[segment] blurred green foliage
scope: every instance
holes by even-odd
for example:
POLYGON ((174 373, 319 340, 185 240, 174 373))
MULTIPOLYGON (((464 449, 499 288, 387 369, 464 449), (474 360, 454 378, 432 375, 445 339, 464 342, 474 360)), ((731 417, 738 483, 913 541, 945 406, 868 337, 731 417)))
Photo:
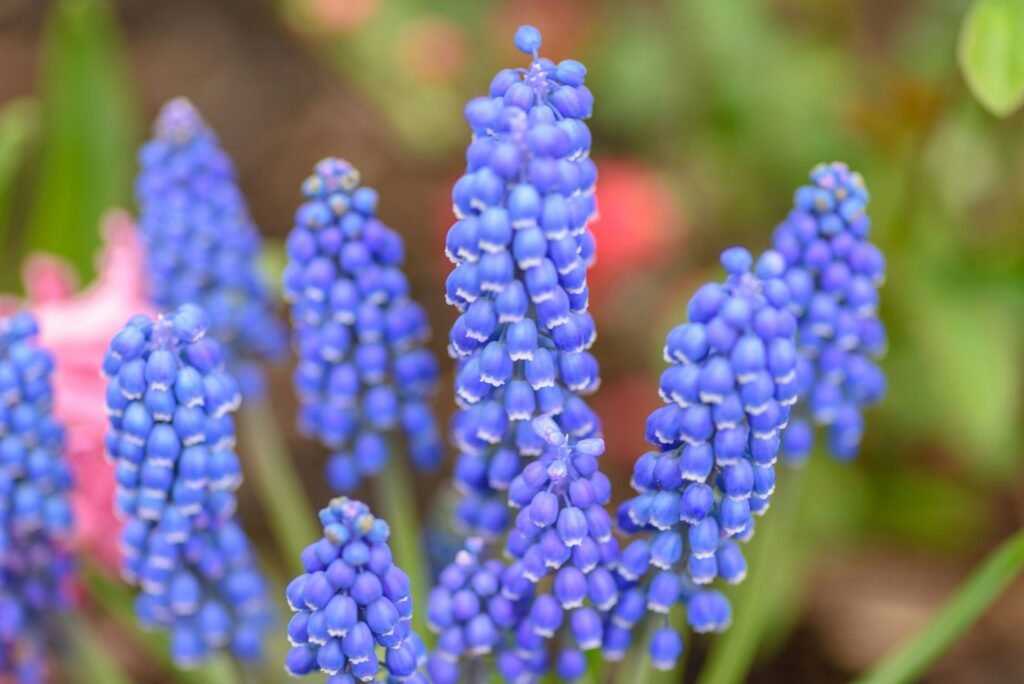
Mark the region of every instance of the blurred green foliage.
MULTIPOLYGON (((679 320, 694 282, 714 275, 717 252, 734 243, 762 250, 812 164, 839 158, 863 172, 872 192, 873 236, 890 260, 881 311, 890 331, 889 397, 868 415, 867 439, 861 460, 845 467, 822 458, 780 480, 778 501, 750 546, 750 578, 734 592, 735 627, 711 644, 704 682, 742 681, 757 658, 781 648, 801 614, 808 577, 823 552, 881 543, 945 558, 976 557, 982 546, 1022 521, 1003 503, 1024 481, 1024 196, 1024 114, 1024 0, 956 0, 950 3, 777 0, 770 2, 545 2, 364 0, 366 15, 343 26, 323 17, 330 0, 275 0, 284 30, 294 30, 358 96, 366 98, 411 165, 457 172, 468 133, 460 116, 464 101, 483 92, 493 71, 516 63, 509 40, 518 21, 535 22, 552 40, 552 58, 577 57, 586 63, 596 99, 595 154, 600 158, 625 157, 653 168, 674 190, 685 214, 686 242, 660 266, 632 274, 673 293, 630 303, 640 321, 657 321, 644 331, 607 319, 596 351, 603 364, 643 378, 654 394, 663 334, 679 320), (447 67, 426 72, 417 67, 442 57, 447 67)), ((45 28, 38 99, 7 102, 0 111, 0 239, 5 289, 14 285, 15 265, 29 248, 66 255, 85 278, 91 273, 99 216, 108 206, 129 204, 140 109, 109 0, 54 0, 45 28)), ((106 582, 89 581, 97 600, 124 628, 134 624, 129 605, 106 582)), ((426 215, 437 183, 410 197, 426 215)), ((157 659, 165 645, 144 639, 143 648, 157 659)), ((280 252, 270 252, 268 270, 280 271, 280 252)), ((293 203, 293 187, 279 194, 293 203)))
POLYGON ((1007 116, 1024 101, 1024 17, 1024 0, 976 0, 965 20, 960 39, 960 61, 969 85, 980 101, 991 111, 1000 116, 1007 116))
MULTIPOLYGON (((28 98, 10 101, 0 109, 0 246, 5 256, 13 252, 7 248, 7 240, 11 231, 11 209, 15 199, 19 171, 23 165, 33 138, 36 134, 38 115, 36 102, 28 98)), ((16 270, 16 263, 3 263, 7 270, 16 270)))
POLYGON ((42 130, 43 138, 25 236, 25 249, 38 249, 65 255, 84 278, 92 275, 94 255, 99 244, 98 221, 104 211, 115 206, 130 206, 135 149, 139 141, 137 103, 129 81, 116 18, 107 0, 58 0, 53 3, 44 37, 40 92, 43 103, 42 130))
POLYGON ((863 677, 856 680, 858 684, 898 684, 919 680, 936 660, 953 646, 1020 574, 1024 567, 1024 529, 1012 536, 988 556, 942 607, 931 621, 906 644, 898 646, 863 677))

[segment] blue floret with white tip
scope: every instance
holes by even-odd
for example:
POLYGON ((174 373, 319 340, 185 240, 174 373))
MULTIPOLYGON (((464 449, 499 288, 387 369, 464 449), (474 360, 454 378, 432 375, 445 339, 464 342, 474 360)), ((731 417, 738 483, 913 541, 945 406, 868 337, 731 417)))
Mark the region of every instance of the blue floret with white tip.
POLYGON ((300 403, 299 427, 304 434, 317 438, 332 451, 327 464, 327 478, 334 491, 345 492, 356 488, 364 477, 376 475, 383 469, 390 451, 389 434, 404 434, 412 464, 425 471, 437 467, 444 451, 432 404, 440 368, 434 353, 424 346, 431 336, 424 309, 409 297, 409 284, 402 268, 406 248, 400 235, 376 218, 377 192, 361 184, 358 170, 344 160, 330 158, 320 161, 302 187, 306 200, 299 208, 287 244, 289 261, 283 276, 285 298, 290 302, 294 345, 299 358, 293 379, 300 403))
POLYGON ((514 643, 509 636, 528 613, 530 597, 509 598, 502 590, 502 577, 507 567, 498 559, 481 559, 485 546, 483 539, 472 537, 440 574, 438 583, 428 598, 427 619, 431 630, 438 634, 438 644, 428 657, 426 672, 433 684, 455 684, 463 679, 463 661, 473 663, 494 653, 500 663, 513 656, 514 643))
POLYGON ((474 136, 466 152, 467 170, 454 186, 452 196, 456 220, 446 236, 446 254, 455 265, 446 282, 446 300, 461 312, 449 335, 449 352, 457 360, 456 395, 459 409, 452 423, 453 440, 459 449, 454 478, 464 497, 457 512, 461 524, 475 534, 494 539, 509 528, 510 519, 503 493, 521 469, 521 457, 540 456, 545 446, 530 422, 537 415, 553 416, 563 431, 579 439, 599 433, 599 419, 580 397, 597 389, 599 366, 588 350, 595 340, 594 322, 589 314, 586 275, 594 255, 594 239, 587 225, 596 213, 594 192, 597 170, 589 155, 592 136, 583 120, 590 116, 594 98, 584 84, 586 69, 573 59, 556 63, 538 56, 540 33, 533 27, 521 27, 516 35, 516 45, 533 59, 528 69, 504 69, 493 78, 488 95, 470 100, 464 112, 474 136))
POLYGON ((63 429, 53 416, 51 379, 54 363, 50 353, 36 344, 37 326, 31 314, 20 313, 0 318, 0 678, 24 684, 46 682, 45 656, 61 616, 72 604, 74 563, 68 546, 73 522, 68 498, 72 477, 63 453, 63 429))
POLYGON ((260 656, 263 635, 272 619, 265 580, 259 570, 249 539, 233 518, 237 504, 235 492, 243 477, 236 451, 232 413, 240 406, 241 394, 234 378, 225 370, 222 346, 209 335, 209 317, 198 306, 184 305, 171 315, 136 316, 114 337, 101 365, 107 379, 106 404, 109 426, 105 440, 107 455, 115 466, 117 514, 126 519, 121 538, 123 578, 139 590, 135 609, 142 625, 170 630, 172 659, 181 667, 195 667, 217 650, 225 647, 242 660, 253 660, 260 656))
POLYGON ((271 292, 261 276, 259 264, 261 240, 238 184, 234 165, 192 103, 184 97, 166 102, 154 125, 154 137, 139 150, 140 171, 134 187, 140 216, 138 222, 144 248, 149 296, 159 309, 169 311, 185 304, 197 304, 207 311, 211 319, 211 334, 224 345, 230 370, 238 379, 247 398, 259 396, 263 391, 263 378, 258 362, 281 359, 287 351, 287 340, 283 324, 273 313, 271 292))
POLYGON ((604 452, 604 441, 598 438, 573 439, 562 433, 553 418, 543 415, 532 422, 545 444, 545 452, 510 483, 509 502, 519 509, 515 524, 506 541, 505 554, 513 560, 503 574, 502 593, 517 600, 530 599, 530 610, 515 632, 517 658, 498 662, 505 676, 514 680, 523 672, 542 673, 547 666, 547 642, 555 639, 559 645, 554 664, 555 671, 563 681, 574 681, 584 674, 586 663, 585 652, 602 648, 606 617, 619 601, 619 588, 615 573, 621 549, 612 534, 613 523, 605 508, 611 497, 611 483, 598 468, 598 459, 604 452))
POLYGON ((870 219, 866 212, 869 197, 862 176, 837 162, 817 165, 810 173, 811 183, 796 190, 794 208, 774 232, 774 248, 786 261, 785 280, 792 294, 791 310, 797 318, 798 369, 800 410, 784 435, 784 454, 796 463, 806 458, 813 445, 814 425, 825 429, 828 451, 836 458, 845 462, 857 456, 864 429, 863 411, 881 400, 886 390, 886 377, 877 362, 887 347, 885 327, 878 315, 879 289, 885 278, 885 257, 869 239, 870 219))
POLYGON ((625 586, 605 633, 605 657, 621 658, 630 645, 632 629, 650 612, 662 621, 650 645, 653 665, 660 669, 671 669, 682 652, 684 642, 667 621, 669 609, 683 602, 691 628, 698 632, 724 631, 732 616, 726 596, 707 586, 717 578, 735 584, 745 577, 746 564, 737 541, 747 541, 754 532, 754 516, 766 512, 775 484, 774 466, 792 406, 797 400, 796 320, 790 309, 790 292, 783 279, 785 262, 781 254, 771 251, 762 255, 751 273, 753 258, 744 248, 731 248, 722 253, 721 262, 728 274, 726 282, 704 284, 689 301, 689 321, 671 330, 666 339, 665 358, 671 364, 661 375, 659 392, 666 405, 654 411, 647 420, 646 439, 657 448, 641 456, 635 464, 631 484, 639 494, 623 503, 618 512, 619 527, 627 533, 642 534, 622 551, 617 572, 625 586))
POLYGON ((386 522, 374 516, 365 503, 339 496, 319 513, 324 536, 306 548, 302 555, 303 573, 292 580, 286 588, 286 598, 294 614, 288 626, 288 637, 293 647, 286 658, 285 669, 291 676, 299 677, 319 671, 329 675, 328 684, 351 684, 357 681, 376 681, 381 673, 389 680, 423 684, 428 681, 419 670, 425 663, 425 649, 417 634, 411 630, 413 603, 408 575, 393 562, 388 540, 390 532, 386 522))

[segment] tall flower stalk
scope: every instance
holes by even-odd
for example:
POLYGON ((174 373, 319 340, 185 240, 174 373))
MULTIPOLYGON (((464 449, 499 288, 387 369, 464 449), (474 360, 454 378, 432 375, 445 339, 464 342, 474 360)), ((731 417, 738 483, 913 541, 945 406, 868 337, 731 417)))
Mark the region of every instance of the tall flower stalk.
POLYGON ((533 428, 533 417, 552 415, 563 432, 582 439, 599 433, 599 419, 580 397, 596 389, 599 382, 598 364, 588 350, 595 340, 594 322, 588 313, 587 269, 594 256, 594 241, 586 225, 596 213, 593 190, 597 172, 590 155, 590 133, 583 120, 591 115, 593 96, 583 83, 586 69, 573 59, 556 64, 538 56, 540 32, 526 25, 516 32, 516 46, 533 58, 528 69, 502 70, 492 81, 488 95, 469 101, 464 113, 474 135, 466 153, 467 169, 452 189, 456 221, 447 233, 446 254, 456 264, 446 283, 446 300, 461 312, 451 330, 449 350, 458 365, 455 387, 459 408, 451 428, 459 452, 454 475, 464 497, 458 511, 459 522, 473 532, 492 539, 507 531, 511 523, 505 492, 522 469, 523 459, 542 455, 546 444, 533 428))
POLYGON ((783 441, 786 455, 797 462, 807 456, 813 446, 813 425, 821 428, 827 433, 827 449, 835 458, 845 461, 856 457, 864 431, 863 410, 881 401, 886 389, 886 377, 876 362, 884 353, 887 342, 885 328, 878 316, 879 288, 885 280, 885 257, 869 239, 870 219, 866 212, 869 196, 862 176, 837 162, 817 165, 810 173, 811 184, 799 188, 795 193, 794 208, 774 232, 774 249, 786 259, 785 279, 792 295, 791 309, 797 319, 797 341, 799 349, 798 382, 801 406, 783 441))
POLYGON ((208 334, 209 318, 198 306, 183 306, 172 315, 136 316, 113 339, 102 365, 108 381, 106 403, 110 427, 105 441, 117 478, 116 510, 126 521, 122 534, 122 576, 139 589, 135 610, 142 625, 170 630, 172 659, 181 667, 197 666, 222 647, 244 661, 260 656, 263 634, 272 617, 265 584, 248 538, 234 519, 237 504, 235 491, 242 481, 242 470, 236 453, 233 414, 242 402, 238 384, 225 369, 221 345, 208 334))
POLYGON ((285 668, 290 675, 297 677, 320 671, 328 675, 330 684, 344 684, 356 681, 376 681, 382 672, 389 681, 405 681, 413 684, 428 683, 419 670, 425 655, 422 643, 411 627, 414 607, 409 578, 393 560, 388 541, 391 531, 385 520, 375 517, 365 503, 339 496, 319 513, 324 536, 307 546, 302 555, 303 573, 291 581, 285 591, 288 604, 294 614, 288 626, 288 637, 293 647, 287 657, 285 668))
POLYGON ((754 517, 767 511, 775 484, 774 466, 793 403, 797 401, 796 319, 790 311, 791 294, 783 279, 785 263, 779 252, 765 252, 754 267, 750 253, 740 247, 724 251, 720 260, 728 275, 725 282, 702 285, 688 303, 688 321, 674 328, 666 338, 665 358, 671 365, 662 373, 658 391, 666 405, 654 411, 647 420, 646 439, 656 448, 637 459, 631 482, 638 494, 621 505, 617 518, 622 531, 642 535, 624 548, 617 571, 625 590, 613 611, 605 635, 605 653, 621 658, 631 644, 633 628, 653 613, 655 625, 649 655, 656 669, 672 669, 684 650, 681 635, 668 621, 668 612, 679 603, 684 604, 688 624, 696 632, 721 632, 729 626, 732 611, 725 595, 708 586, 718 578, 730 583, 742 582, 748 568, 739 544, 754 535, 754 517))
POLYGON ((293 379, 300 404, 299 427, 304 434, 316 438, 331 451, 326 469, 329 484, 337 491, 351 491, 366 477, 381 473, 394 446, 389 440, 399 434, 413 465, 426 470, 438 466, 443 450, 431 403, 438 375, 437 359, 424 345, 431 333, 424 310, 409 297, 409 284, 401 268, 406 250, 402 238, 376 218, 378 195, 372 188, 361 186, 359 172, 345 160, 330 158, 320 161, 303 184, 304 203, 299 207, 287 244, 289 262, 283 277, 285 296, 291 306, 295 348, 299 358, 293 379))
POLYGON ((200 305, 210 316, 210 334, 221 343, 228 369, 239 382, 247 404, 240 417, 248 467, 281 550, 298 555, 294 534, 307 528, 305 521, 311 516, 300 481, 283 447, 284 441, 266 397, 261 361, 282 359, 288 347, 284 327, 275 315, 271 292, 260 272, 261 239, 238 183, 235 166, 195 107, 185 98, 175 98, 164 105, 154 125, 153 138, 139 150, 140 171, 135 185, 139 214, 138 225, 144 248, 147 294, 159 310, 169 311, 186 304, 200 305))
POLYGON ((71 475, 64 453, 64 432, 53 416, 51 377, 54 362, 50 353, 36 345, 37 326, 32 315, 21 313, 0 319, 0 675, 22 684, 46 682, 45 658, 61 616, 71 603, 74 563, 68 545, 72 524, 69 496, 71 475))
POLYGON ((515 46, 532 58, 528 69, 503 69, 492 81, 488 95, 469 101, 464 113, 474 135, 466 153, 467 169, 452 190, 456 219, 446 238, 446 253, 455 265, 446 283, 446 300, 461 312, 449 335, 449 353, 458 361, 455 387, 458 406, 451 432, 459 452, 454 475, 462 497, 456 513, 461 527, 487 541, 503 540, 509 566, 490 558, 496 548, 474 540, 442 573, 428 612, 440 642, 427 667, 436 682, 456 681, 463 671, 479 677, 489 654, 507 681, 532 681, 553 668, 562 680, 577 680, 586 671, 585 651, 601 648, 606 613, 618 600, 618 588, 612 571, 620 552, 605 508, 612 491, 597 462, 604 449, 598 418, 581 397, 599 386, 599 366, 589 350, 596 336, 589 312, 586 274, 594 256, 594 241, 587 224, 596 213, 594 192, 597 170, 590 156, 590 132, 583 120, 590 116, 594 98, 584 84, 586 68, 574 59, 555 63, 539 56, 541 33, 529 25, 516 31, 515 46))
POLYGON ((286 351, 286 338, 283 324, 273 315, 271 293, 259 271, 260 237, 238 184, 233 161, 219 146, 216 136, 189 100, 177 97, 164 105, 154 125, 153 136, 139 151, 140 170, 135 189, 139 212, 138 223, 144 245, 149 296, 157 307, 168 312, 186 304, 197 304, 209 313, 212 335, 222 343, 231 373, 237 378, 247 399, 262 395, 263 375, 257 364, 266 359, 280 359, 286 351))

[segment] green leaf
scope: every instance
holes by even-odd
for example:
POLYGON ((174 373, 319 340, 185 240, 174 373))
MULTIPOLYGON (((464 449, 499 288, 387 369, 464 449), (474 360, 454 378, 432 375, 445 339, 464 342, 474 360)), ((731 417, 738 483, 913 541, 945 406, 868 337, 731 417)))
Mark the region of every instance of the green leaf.
POLYGON ((959 42, 959 59, 966 81, 977 99, 992 113, 998 116, 1007 116, 1024 102, 1024 0, 975 0, 963 24, 959 42))
POLYGON ((36 132, 38 119, 38 105, 31 99, 23 98, 10 101, 0 111, 0 250, 7 254, 6 241, 11 219, 10 213, 15 193, 15 181, 22 166, 27 149, 36 132))
POLYGON ((28 224, 27 247, 60 254, 73 263, 84 278, 93 271, 93 256, 100 243, 98 224, 102 213, 114 205, 126 206, 130 199, 137 134, 137 112, 125 68, 115 17, 108 0, 60 0, 52 4, 44 39, 41 89, 43 104, 43 145, 28 224))
POLYGON ((1021 572, 1024 567, 1024 529, 998 547, 968 579, 925 628, 905 644, 898 647, 860 680, 857 684, 897 684, 919 680, 921 675, 959 639, 992 604, 1021 572))

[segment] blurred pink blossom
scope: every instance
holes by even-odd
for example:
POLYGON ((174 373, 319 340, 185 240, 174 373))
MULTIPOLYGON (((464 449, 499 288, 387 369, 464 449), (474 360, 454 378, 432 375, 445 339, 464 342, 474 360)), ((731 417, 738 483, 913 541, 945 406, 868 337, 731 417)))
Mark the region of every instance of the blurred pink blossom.
POLYGON ((29 256, 23 272, 29 307, 39 322, 41 343, 51 350, 56 360, 54 379, 56 413, 67 428, 67 451, 75 476, 73 501, 80 546, 111 570, 119 565, 118 543, 120 523, 113 515, 114 476, 112 467, 105 461, 103 441, 107 420, 104 410, 105 382, 100 375, 100 364, 110 340, 132 315, 152 311, 146 298, 141 249, 132 217, 122 210, 112 210, 102 220, 103 249, 99 257, 97 280, 76 294, 73 273, 57 256, 38 254, 29 256))
POLYGON ((315 30, 333 32, 339 32, 352 31, 360 27, 372 19, 379 9, 380 0, 307 0, 309 12, 315 24, 308 28, 315 30))
POLYGON ((398 58, 404 70, 423 81, 447 81, 457 76, 467 65, 467 43, 464 31, 457 23, 439 16, 425 16, 409 23, 398 32, 395 41, 398 52, 398 58))

